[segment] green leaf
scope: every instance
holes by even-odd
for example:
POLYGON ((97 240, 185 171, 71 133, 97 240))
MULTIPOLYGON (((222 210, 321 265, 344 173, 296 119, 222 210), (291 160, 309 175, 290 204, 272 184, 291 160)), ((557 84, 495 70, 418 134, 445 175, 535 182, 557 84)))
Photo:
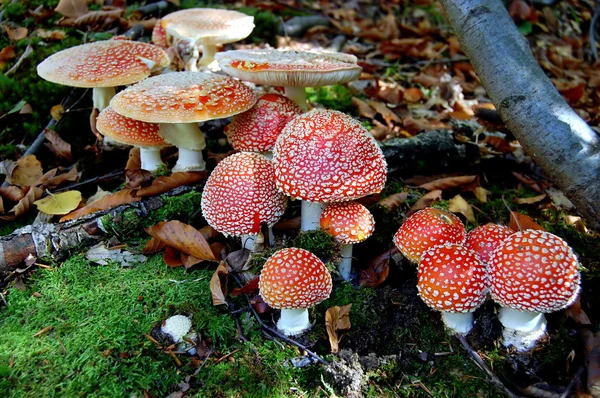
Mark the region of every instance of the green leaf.
POLYGON ((519 31, 520 31, 523 36, 526 36, 532 33, 533 29, 533 25, 528 21, 524 21, 517 26, 519 31))
POLYGON ((10 110, 7 112, 7 116, 8 114, 12 114, 20 111, 26 103, 26 101, 25 100, 21 100, 10 110))

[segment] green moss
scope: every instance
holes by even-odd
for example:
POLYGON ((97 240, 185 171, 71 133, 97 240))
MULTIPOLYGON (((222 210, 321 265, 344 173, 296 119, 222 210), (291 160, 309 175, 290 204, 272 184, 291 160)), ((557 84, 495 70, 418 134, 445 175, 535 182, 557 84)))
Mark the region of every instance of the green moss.
POLYGON ((329 109, 356 114, 356 110, 352 102, 353 95, 351 90, 345 86, 337 84, 339 85, 334 85, 315 88, 306 88, 307 99, 311 102, 320 104, 329 109))
POLYGON ((294 239, 291 246, 302 248, 311 252, 321 259, 333 259, 338 251, 338 246, 333 236, 322 230, 317 230, 302 232, 294 239))
POLYGON ((268 43, 275 46, 277 33, 280 22, 280 18, 272 13, 271 11, 265 10, 260 10, 254 7, 242 7, 236 10, 238 11, 254 17, 254 21, 255 27, 250 37, 254 43, 268 43))
POLYGON ((351 313, 351 322, 356 327, 364 326, 376 321, 376 313, 370 306, 370 301, 374 298, 376 294, 374 290, 369 288, 360 288, 354 287, 350 282, 344 282, 336 286, 329 298, 315 307, 315 311, 323 317, 323 326, 324 324, 324 315, 327 309, 334 306, 340 306, 352 304, 351 313))

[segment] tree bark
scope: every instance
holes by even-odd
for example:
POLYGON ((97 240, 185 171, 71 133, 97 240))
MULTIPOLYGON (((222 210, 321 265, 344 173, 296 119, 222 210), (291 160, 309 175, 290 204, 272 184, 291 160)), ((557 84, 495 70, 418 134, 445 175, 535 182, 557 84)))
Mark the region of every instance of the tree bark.
POLYGON ((500 0, 441 0, 441 5, 465 52, 505 123, 518 139, 527 153, 531 155, 549 177, 559 186, 575 205, 593 229, 600 229, 600 138, 573 110, 558 93, 533 56, 528 43, 517 29, 503 4, 500 0))

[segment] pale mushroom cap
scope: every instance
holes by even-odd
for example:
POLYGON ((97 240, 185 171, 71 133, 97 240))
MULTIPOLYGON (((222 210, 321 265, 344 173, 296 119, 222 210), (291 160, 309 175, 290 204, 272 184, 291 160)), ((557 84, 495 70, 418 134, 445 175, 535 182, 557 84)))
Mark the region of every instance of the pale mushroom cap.
POLYGON ((168 56, 160 47, 150 44, 126 40, 109 40, 80 45, 63 50, 50 56, 37 66, 37 72, 42 78, 55 83, 77 87, 113 87, 135 83, 149 76, 153 70, 160 70, 169 64, 168 56), (145 60, 149 60, 156 64, 153 69, 149 68, 145 60))
POLYGON ((97 119, 96 126, 101 134, 121 143, 138 147, 160 147, 171 146, 158 134, 159 125, 155 123, 149 123, 136 120, 120 115, 109 107, 101 111, 97 119))
POLYGON ((278 187, 288 196, 313 202, 336 202, 353 200, 382 190, 386 182, 387 165, 382 152, 374 139, 364 127, 351 117, 338 111, 316 110, 297 116, 288 123, 279 137, 273 150, 276 179, 278 187))
POLYGON ((559 237, 547 232, 529 229, 515 233, 503 241, 494 253, 491 260, 489 272, 491 293, 494 300, 504 306, 517 310, 547 313, 560 310, 568 306, 575 300, 580 289, 580 275, 577 258, 566 242, 559 237))
POLYGON ((162 323, 161 330, 163 333, 168 334, 172 338, 174 342, 179 342, 183 341, 183 337, 190 331, 192 325, 191 320, 187 316, 181 315, 175 315, 168 318, 162 323))
POLYGON ((459 218, 453 214, 439 209, 431 208, 426 208, 415 213, 406 220, 393 237, 394 242, 396 246, 404 256, 414 263, 418 263, 421 257, 425 251, 432 247, 446 243, 461 244, 465 243, 466 231, 464 226, 459 218))
POLYGON ((462 246, 454 244, 446 244, 432 247, 424 253, 418 268, 418 291, 420 296, 427 305, 436 310, 454 313, 465 313, 474 311, 485 299, 486 291, 486 278, 485 267, 474 252, 462 246))
POLYGON ((278 137, 281 133, 283 129, 290 120, 304 111, 294 102, 286 97, 278 94, 264 94, 256 103, 252 108, 245 112, 234 116, 230 124, 226 127, 225 132, 229 141, 233 148, 239 151, 252 151, 257 152, 270 151, 273 147, 278 137))
POLYGON ((343 244, 353 244, 361 242, 370 237, 374 230, 374 218, 367 208, 361 204, 356 202, 344 202, 340 203, 331 203, 323 210, 320 221, 320 227, 333 236, 339 242, 343 244))
POLYGON ((221 161, 213 171, 207 181, 202 194, 201 206, 204 217, 212 227, 223 234, 239 236, 243 234, 251 235, 259 233, 261 222, 271 226, 276 223, 285 210, 285 197, 277 190, 272 162, 260 154, 245 152, 241 152, 230 156, 221 161))
POLYGON ((168 46, 166 32, 163 26, 162 25, 160 19, 155 25, 152 31, 152 34, 151 39, 153 44, 158 46, 162 48, 167 48, 168 46))
POLYGON ((221 75, 196 72, 177 72, 151 77, 118 93, 110 102, 110 106, 120 114, 139 120, 156 123, 191 123, 228 117, 245 111, 254 105, 256 97, 250 88, 230 77, 221 75))
POLYGON ((286 248, 276 252, 266 262, 261 272, 259 282, 259 292, 263 299, 269 306, 279 309, 301 309, 308 308, 321 302, 328 298, 332 289, 332 282, 330 274, 321 260, 309 251, 298 248, 286 248))
POLYGON ((346 83, 357 79, 363 69, 357 65, 357 58, 349 54, 330 52, 283 51, 272 49, 262 49, 260 50, 239 50, 222 52, 215 55, 221 69, 230 75, 243 80, 266 85, 292 87, 316 87, 328 85, 346 83))
POLYGON ((190 39, 199 43, 213 45, 230 43, 238 41, 248 37, 254 28, 254 17, 236 11, 220 9, 202 8, 180 10, 172 13, 165 16, 160 22, 170 36, 180 39, 190 39))
POLYGON ((478 227, 469 232, 466 239, 465 246, 476 253, 484 264, 488 264, 494 251, 500 244, 503 241, 515 232, 507 226, 489 223, 478 227))

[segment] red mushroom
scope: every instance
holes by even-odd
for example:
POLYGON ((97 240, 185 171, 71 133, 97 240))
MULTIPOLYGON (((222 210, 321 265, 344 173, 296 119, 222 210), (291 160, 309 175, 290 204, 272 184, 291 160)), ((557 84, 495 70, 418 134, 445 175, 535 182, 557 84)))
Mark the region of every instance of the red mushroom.
POLYGON ((560 310, 567 307, 575 301, 580 289, 580 275, 577 258, 565 241, 559 237, 544 231, 530 229, 514 233, 502 242, 492 256, 489 273, 492 298, 502 306, 498 316, 504 327, 503 342, 505 346, 515 346, 518 351, 525 351, 534 347, 538 339, 544 335, 546 328, 546 321, 543 314, 560 310))
POLYGON ((484 301, 486 293, 486 276, 485 267, 473 251, 457 244, 445 244, 429 248, 422 256, 418 269, 418 286, 419 295, 428 306, 442 312, 442 319, 445 325, 453 332, 459 334, 466 334, 471 330, 473 323, 473 311, 484 301))
POLYGON ((221 161, 212 172, 207 181, 202 194, 201 206, 203 214, 208 223, 216 230, 226 235, 241 236, 244 247, 250 250, 254 248, 255 239, 260 232, 260 225, 264 223, 271 227, 280 217, 283 213, 285 208, 285 197, 277 190, 272 162, 259 154, 247 152, 242 152, 230 156, 221 161))
POLYGON ((453 214, 439 209, 431 208, 426 208, 415 213, 407 219, 395 234, 393 239, 395 244, 402 254, 412 262, 419 263, 422 254, 431 247, 448 243, 464 244, 466 234, 466 230, 460 219, 453 214))
POLYGON ((381 150, 373 138, 363 126, 351 117, 338 111, 320 110, 313 110, 296 117, 288 123, 279 137, 273 150, 276 180, 278 186, 284 194, 302 200, 302 214, 301 229, 304 231, 318 229, 322 208, 321 203, 349 201, 371 194, 380 192, 386 183, 387 165, 381 150))
POLYGON ((465 244, 466 247, 474 251, 479 257, 483 263, 487 265, 491 259, 493 252, 504 240, 515 232, 507 226, 489 223, 478 227, 468 233, 465 244))
POLYGON ((320 219, 320 225, 324 230, 332 235, 338 242, 342 244, 341 253, 342 258, 338 266, 338 270, 343 279, 347 281, 350 280, 352 260, 352 245, 363 241, 370 237, 373 232, 375 223, 372 215, 366 207, 356 202, 343 202, 341 203, 331 203, 324 209, 320 219))
POLYGON ((330 274, 321 260, 313 254, 306 250, 298 248, 286 248, 276 252, 267 260, 260 274, 259 287, 260 294, 265 302, 274 308, 281 309, 281 317, 277 324, 278 329, 287 335, 298 335, 310 327, 310 323, 308 315, 308 308, 321 302, 329 297, 332 287, 332 282, 330 274))

